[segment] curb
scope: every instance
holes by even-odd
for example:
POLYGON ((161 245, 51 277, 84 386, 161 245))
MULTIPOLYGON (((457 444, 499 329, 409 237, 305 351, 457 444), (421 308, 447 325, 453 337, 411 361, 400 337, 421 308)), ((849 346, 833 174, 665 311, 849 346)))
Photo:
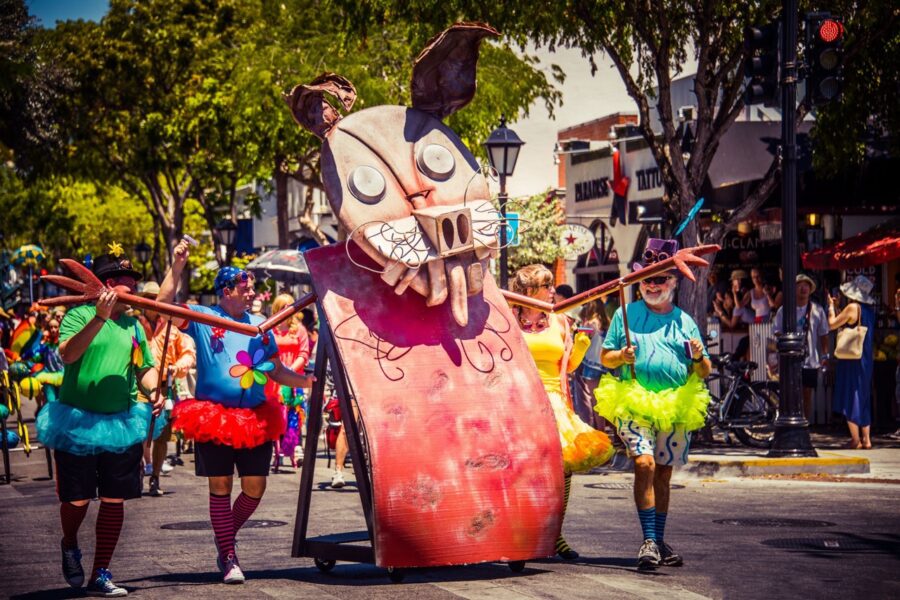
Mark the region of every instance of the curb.
POLYGON ((818 457, 777 458, 750 457, 740 458, 726 456, 692 455, 686 467, 682 470, 684 474, 699 477, 749 477, 770 475, 833 474, 837 475, 850 474, 865 474, 870 472, 870 461, 863 457, 853 457, 830 452, 820 452, 818 457))

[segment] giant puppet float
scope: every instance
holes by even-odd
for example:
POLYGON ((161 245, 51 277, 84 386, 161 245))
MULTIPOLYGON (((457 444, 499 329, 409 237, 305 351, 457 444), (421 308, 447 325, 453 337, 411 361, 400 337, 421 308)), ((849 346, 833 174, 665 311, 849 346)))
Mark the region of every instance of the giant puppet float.
MULTIPOLYGON (((497 251, 501 217, 490 201, 489 187, 474 156, 441 120, 467 104, 475 93, 475 70, 480 42, 498 33, 484 24, 460 23, 433 37, 413 68, 412 107, 376 106, 342 117, 353 105, 357 91, 340 75, 324 74, 309 84, 297 86, 286 99, 297 122, 322 139, 322 177, 331 208, 349 237, 348 241, 305 252, 314 290, 255 328, 127 294, 120 295, 121 302, 188 319, 200 320, 250 335, 262 333, 315 301, 321 325, 294 537, 291 555, 313 557, 319 569, 330 570, 337 560, 372 563, 387 568, 396 581, 406 568, 502 561, 519 571, 527 560, 552 556, 561 525, 563 474, 560 440, 550 404, 509 304, 521 304, 556 313, 620 291, 641 280, 674 267, 693 280, 689 266, 707 264, 699 255, 716 251, 715 245, 684 249, 672 257, 555 305, 499 290, 488 270, 488 261, 497 251), (339 398, 366 523, 365 531, 308 538, 308 519, 325 384, 329 371, 339 398)), ((94 300, 103 286, 76 261, 64 261, 83 282, 52 276, 57 284, 83 293, 53 303, 94 300)))

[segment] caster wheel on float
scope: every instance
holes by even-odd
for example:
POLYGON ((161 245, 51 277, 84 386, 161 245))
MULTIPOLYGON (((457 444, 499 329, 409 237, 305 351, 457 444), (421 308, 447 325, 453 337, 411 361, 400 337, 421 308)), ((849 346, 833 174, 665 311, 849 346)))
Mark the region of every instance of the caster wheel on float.
POLYGON ((388 567, 388 576, 390 580, 394 583, 398 583, 402 582, 406 574, 404 570, 398 568, 388 567))
POLYGON ((525 561, 512 561, 507 564, 512 572, 519 573, 523 571, 525 567, 526 563, 525 561))
POLYGON ((331 571, 334 567, 337 561, 333 560, 326 560, 315 558, 314 562, 317 568, 323 573, 327 573, 331 571))

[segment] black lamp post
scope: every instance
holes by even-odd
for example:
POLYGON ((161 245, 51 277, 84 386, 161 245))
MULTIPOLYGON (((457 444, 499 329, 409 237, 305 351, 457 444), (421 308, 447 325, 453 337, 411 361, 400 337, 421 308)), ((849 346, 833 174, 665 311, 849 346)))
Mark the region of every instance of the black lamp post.
POLYGON ((490 134, 488 139, 484 144, 487 150, 490 163, 499 176, 500 192, 498 196, 502 221, 502 226, 500 230, 500 287, 504 289, 508 288, 508 267, 506 209, 508 197, 506 193, 506 177, 513 175, 520 148, 524 143, 515 132, 506 127, 506 117, 501 117, 500 126, 490 134))
POLYGON ((147 280, 147 265, 149 261, 152 250, 151 246, 143 241, 135 246, 134 250, 137 261, 142 264, 142 269, 143 279, 147 280))
POLYGON ((783 0, 783 17, 781 58, 782 114, 782 220, 783 224, 782 251, 782 263, 784 282, 782 314, 783 332, 776 343, 779 355, 780 389, 780 412, 775 424, 774 439, 769 453, 770 457, 817 456, 810 439, 807 420, 803 411, 803 396, 801 386, 801 372, 806 336, 797 330, 796 316, 796 276, 798 263, 797 246, 797 212, 796 208, 797 170, 796 124, 794 117, 796 102, 797 53, 797 17, 798 9, 796 0, 783 0))
POLYGON ((218 232, 221 243, 225 246, 224 261, 228 262, 229 255, 233 245, 237 229, 237 225, 230 219, 226 218, 221 220, 214 228, 218 232))

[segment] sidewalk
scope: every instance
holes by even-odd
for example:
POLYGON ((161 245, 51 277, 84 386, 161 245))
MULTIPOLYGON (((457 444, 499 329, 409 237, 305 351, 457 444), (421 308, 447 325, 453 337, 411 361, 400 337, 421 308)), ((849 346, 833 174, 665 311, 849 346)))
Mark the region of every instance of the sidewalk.
POLYGON ((884 436, 873 436, 873 449, 865 450, 850 450, 842 448, 847 441, 846 436, 823 432, 811 432, 811 439, 818 457, 770 458, 767 450, 750 448, 742 445, 715 444, 696 447, 692 450, 689 464, 684 471, 685 475, 697 477, 767 477, 814 478, 824 480, 853 480, 900 484, 900 441, 890 439, 884 436))

